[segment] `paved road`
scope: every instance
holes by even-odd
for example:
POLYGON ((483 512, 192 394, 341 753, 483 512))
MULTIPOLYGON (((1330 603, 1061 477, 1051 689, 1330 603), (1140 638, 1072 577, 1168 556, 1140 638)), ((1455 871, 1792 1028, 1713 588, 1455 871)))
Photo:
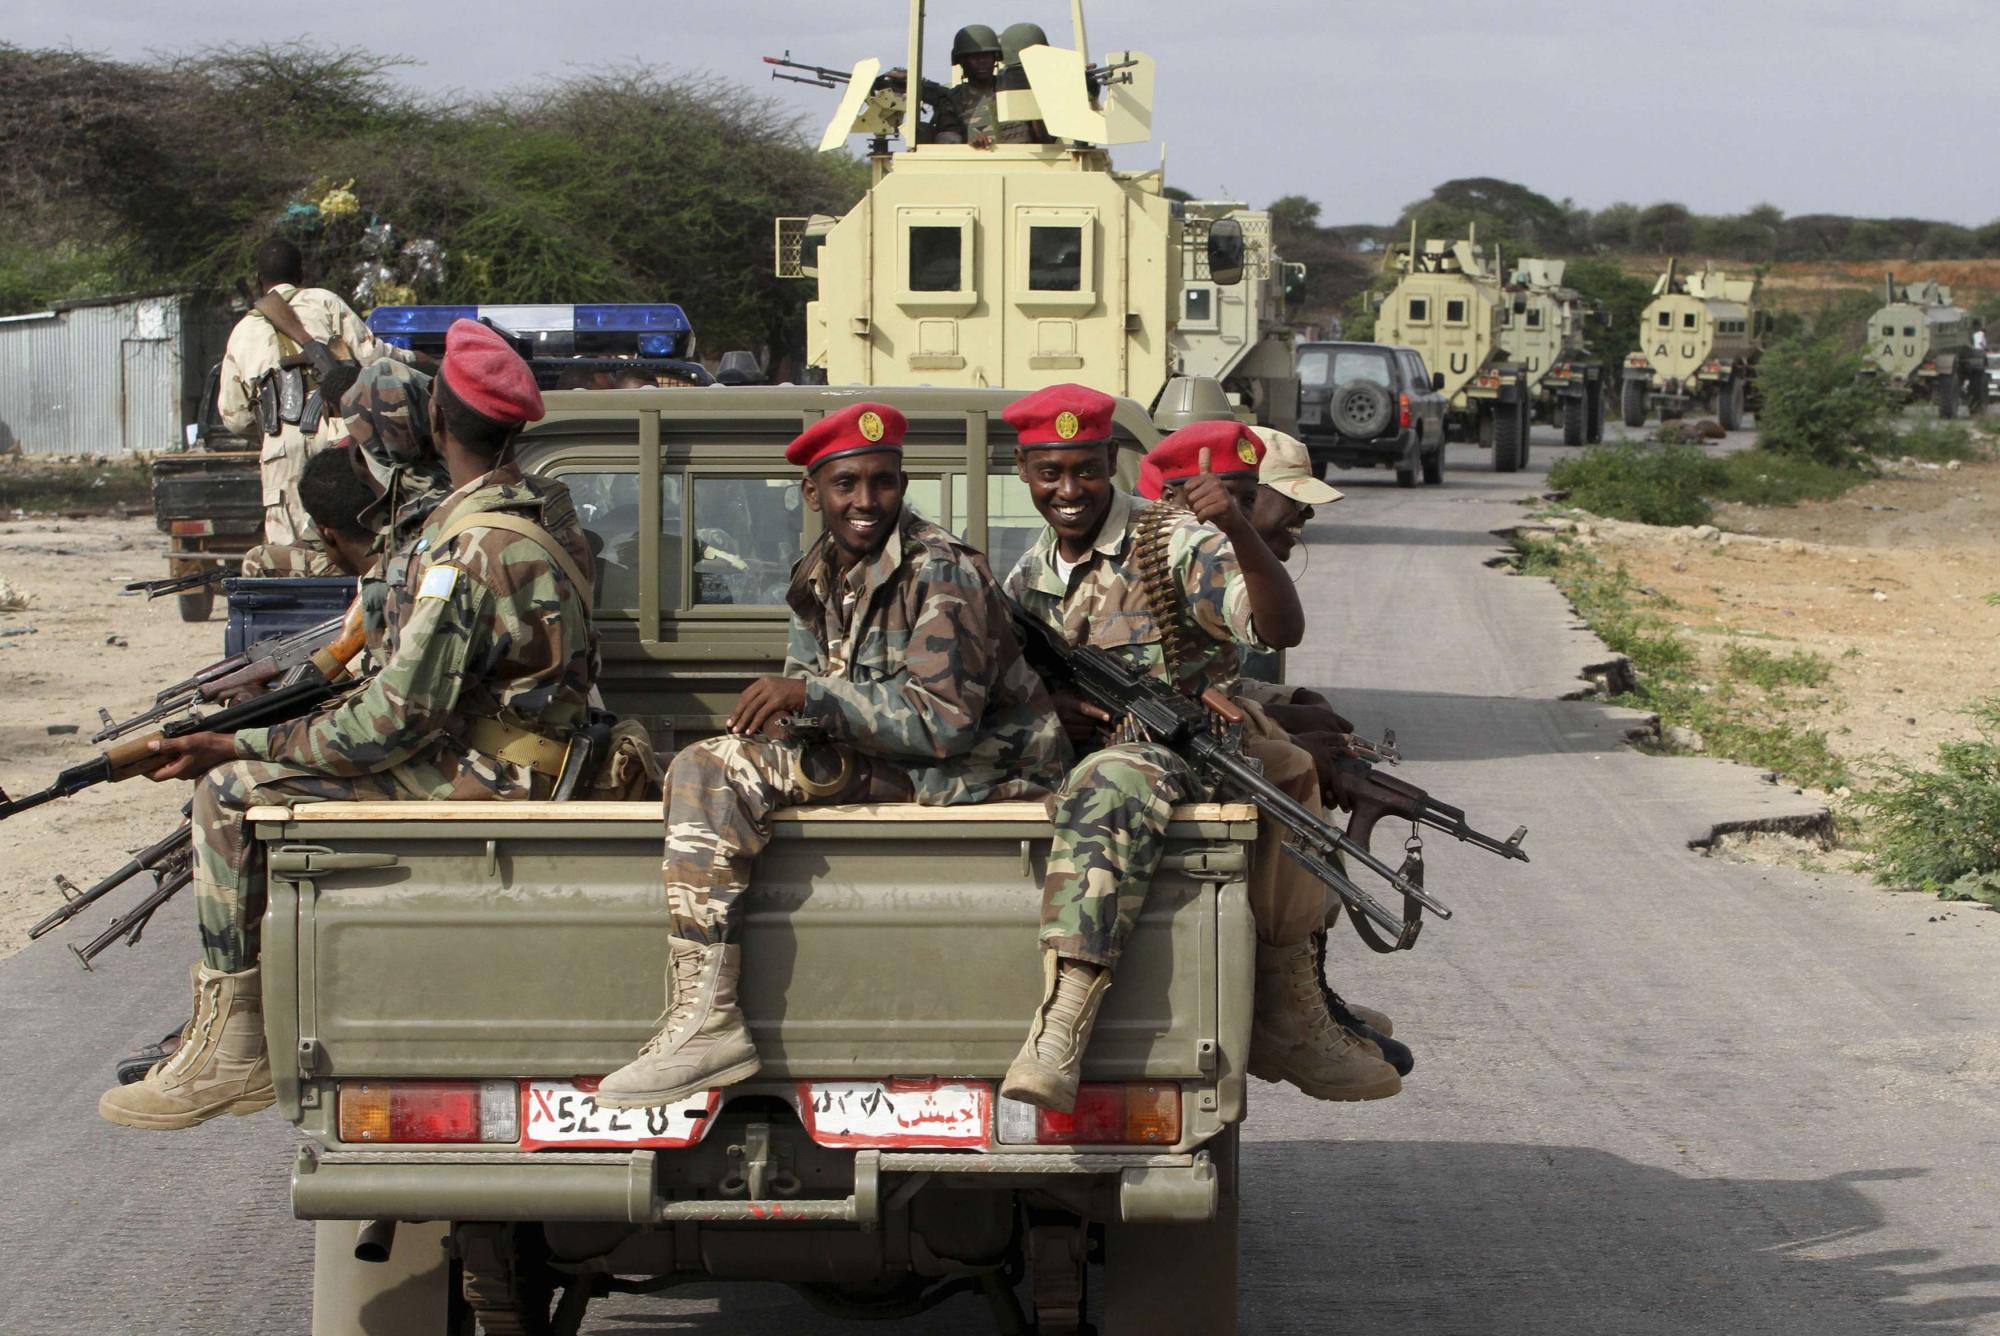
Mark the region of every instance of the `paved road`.
MULTIPOLYGON (((1411 759, 1404 771, 1496 829, 1530 825, 1531 869, 1431 843, 1432 881, 1460 911, 1409 956, 1382 961, 1343 941, 1337 986, 1394 1014, 1421 1062, 1403 1096, 1374 1106, 1326 1106, 1259 1085, 1245 1153, 1245 1331, 1439 1334, 2000 1332, 1995 1190, 2000 1167, 2000 998, 1991 986, 2000 918, 1880 894, 1858 882, 1705 860, 1686 848, 1719 821, 1784 812, 1798 800, 1718 761, 1648 759, 1617 745, 1633 718, 1593 703, 1559 701, 1600 650, 1546 585, 1484 570, 1492 541, 1555 451, 1538 447, 1532 472, 1511 479, 1454 469, 1443 488, 1398 491, 1386 473, 1347 475, 1350 498, 1315 526, 1305 586, 1316 623, 1293 678, 1328 685, 1366 727, 1395 726, 1411 759)), ((0 1217, 0 1332, 303 1333, 310 1231, 285 1215, 289 1130, 267 1115, 166 1138, 114 1131, 91 1112, 110 1055, 180 1015, 185 920, 155 928, 164 940, 84 980, 53 941, 0 963, 0 1167, 10 1206, 0 1217)), ((594 1333, 834 1331, 777 1287, 606 1303, 592 1315, 594 1333)), ((977 1308, 948 1304, 906 1331, 979 1330, 977 1308)))

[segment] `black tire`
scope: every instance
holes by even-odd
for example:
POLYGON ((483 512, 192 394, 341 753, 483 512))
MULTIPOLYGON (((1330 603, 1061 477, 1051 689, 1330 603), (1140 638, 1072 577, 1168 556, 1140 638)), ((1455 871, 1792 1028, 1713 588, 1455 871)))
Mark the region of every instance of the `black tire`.
POLYGON ((1493 450, 1492 467, 1495 472, 1512 473, 1520 470, 1526 454, 1526 413, 1523 406, 1497 403, 1491 419, 1493 423, 1493 450))
POLYGON ((1731 379, 1718 384, 1715 395, 1716 423, 1725 431, 1738 431, 1742 424, 1742 401, 1743 383, 1739 380, 1731 379))
POLYGON ((1936 404, 1939 418, 1951 419, 1957 416, 1959 404, 1959 390, 1956 373, 1940 375, 1936 383, 1936 404))
POLYGON ((1637 380, 1627 380, 1623 382, 1621 398, 1622 420, 1627 428, 1643 427, 1647 418, 1646 390, 1644 382, 1637 380))
POLYGON ((1387 388, 1369 381, 1350 381, 1335 388, 1328 402, 1329 423, 1343 435, 1356 440, 1371 440, 1383 434, 1390 424, 1394 409, 1394 402, 1387 388))
POLYGON ((1585 443, 1588 433, 1588 412, 1584 398, 1580 396, 1566 397, 1561 401, 1562 429, 1564 446, 1580 446, 1585 443))
POLYGON ((1238 1128, 1234 1125, 1207 1144, 1219 1178, 1216 1219, 1203 1224, 1129 1225, 1114 1221, 1103 1226, 1104 1260, 1100 1336, 1150 1336, 1159 1332, 1199 1332, 1207 1336, 1233 1336, 1238 1330, 1238 1128))
POLYGON ((1586 418, 1585 440, 1587 444, 1601 444, 1604 438, 1605 406, 1602 383, 1586 384, 1585 396, 1586 418))
POLYGON ((206 622, 211 617, 215 600, 215 590, 212 585, 199 590, 176 595, 178 609, 181 620, 188 623, 206 622))
POLYGON ((1523 400, 1519 412, 1519 442, 1516 454, 1517 467, 1525 468, 1530 460, 1532 445, 1532 436, 1530 406, 1523 400))
POLYGON ((1481 448, 1490 449, 1494 447, 1495 439, 1495 414, 1489 409, 1477 410, 1476 437, 1481 448))
POLYGON ((1441 485, 1443 481, 1445 446, 1441 441, 1432 451, 1421 456, 1421 470, 1423 482, 1427 485, 1441 485))

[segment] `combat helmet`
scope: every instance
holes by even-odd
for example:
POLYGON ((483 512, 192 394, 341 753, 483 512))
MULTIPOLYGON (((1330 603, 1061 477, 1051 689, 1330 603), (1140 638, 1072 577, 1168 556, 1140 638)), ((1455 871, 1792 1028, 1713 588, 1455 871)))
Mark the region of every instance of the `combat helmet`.
POLYGON ((1000 46, 1003 60, 1010 65, 1017 63, 1020 51, 1030 46, 1049 44, 1045 30, 1038 24, 1030 22, 1017 22, 1007 27, 1000 36, 1000 46))
POLYGON ((992 28, 981 24, 973 24, 960 28, 953 38, 951 54, 953 64, 961 64, 967 56, 989 55, 998 60, 1002 55, 1002 44, 992 28))

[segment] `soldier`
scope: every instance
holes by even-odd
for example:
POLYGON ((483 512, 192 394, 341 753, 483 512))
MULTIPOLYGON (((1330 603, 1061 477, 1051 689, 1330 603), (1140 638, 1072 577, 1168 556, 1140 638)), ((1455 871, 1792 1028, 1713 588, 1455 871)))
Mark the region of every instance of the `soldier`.
MULTIPOLYGON (((1136 500, 1113 485, 1112 398, 1081 386, 1064 384, 1024 397, 1003 413, 1017 431, 1017 468, 1048 527, 1006 579, 1007 592, 1069 642, 1093 643, 1191 693, 1234 679, 1241 648, 1296 645, 1303 631, 1303 611, 1285 570, 1246 521, 1222 481, 1208 474, 1213 446, 1196 451, 1201 473, 1183 492, 1192 514, 1136 500), (1150 566, 1172 571, 1171 589, 1149 593, 1141 571, 1150 566)), ((1059 1112, 1073 1109, 1082 1056, 1118 958, 1149 888, 1173 804, 1197 796, 1201 786, 1186 762, 1164 745, 1127 739, 1094 751, 1072 770, 1052 805, 1056 832, 1043 887, 1043 999, 1001 1094, 1059 1112)), ((1324 891, 1316 886, 1300 904, 1276 901, 1295 884, 1261 877, 1253 886, 1260 939, 1259 1040, 1287 1078, 1326 1098, 1379 1098, 1400 1089, 1396 1074, 1374 1050, 1333 1021, 1299 946, 1324 919, 1324 891)), ((1055 701, 1073 740, 1082 745, 1112 721, 1097 708, 1060 694, 1055 701)), ((1256 463, 1249 445, 1237 441, 1224 468, 1256 463)), ((1291 770, 1311 776, 1311 761, 1290 755, 1291 770)))
MULTIPOLYGON (((996 81, 997 90, 1026 90, 1032 88, 1019 58, 1021 50, 1031 46, 1048 45, 1048 38, 1040 25, 1030 22, 1019 22, 1009 26, 1000 35, 1002 62, 996 81)), ((1041 120, 1003 120, 1000 125, 998 140, 1003 143, 1051 143, 1055 140, 1041 120)))
POLYGON ((990 148, 1000 133, 1000 123, 997 110, 997 65, 1003 54, 1000 40, 990 26, 975 24, 958 29, 952 43, 952 61, 962 71, 962 81, 951 88, 947 99, 934 111, 933 138, 936 143, 965 143, 977 148, 990 148))
POLYGON ((244 816, 252 805, 359 799, 499 799, 544 795, 552 791, 571 729, 583 718, 598 659, 590 617, 590 556, 565 487, 523 475, 505 454, 519 426, 543 416, 532 372, 498 334, 464 319, 448 330, 445 359, 428 400, 428 430, 455 489, 431 514, 414 546, 425 564, 414 590, 400 590, 382 672, 342 701, 309 717, 230 735, 198 733, 153 744, 170 758, 154 779, 200 778, 193 809, 197 911, 205 957, 193 970, 195 1012, 174 1055, 137 1083, 105 1093, 98 1109, 110 1121, 148 1129, 182 1129, 226 1112, 249 1114, 273 1102, 258 977, 258 845, 248 837, 244 816))
POLYGON ((757 856, 770 839, 769 814, 781 807, 812 802, 906 801, 942 805, 1044 796, 1062 776, 1070 754, 1045 688, 1021 657, 1004 601, 982 555, 902 503, 908 480, 900 465, 905 416, 887 405, 862 402, 822 419, 791 443, 786 459, 804 469, 803 499, 825 522, 825 534, 797 565, 787 598, 792 614, 785 672, 750 684, 728 719, 729 733, 678 752, 667 774, 665 880, 671 923, 663 1027, 627 1066, 602 1078, 596 1098, 604 1107, 631 1108, 668 1103, 755 1075, 760 1061, 736 1000, 742 948, 729 939, 757 856), (817 767, 820 759, 839 762, 831 775, 817 767))
POLYGON ((326 347, 340 340, 349 358, 364 365, 385 358, 414 362, 417 355, 379 341, 346 303, 325 289, 301 287, 304 263, 299 248, 284 238, 272 238, 253 253, 259 294, 276 292, 288 302, 308 331, 318 336, 319 347, 296 348, 258 311, 247 312, 230 333, 221 369, 217 410, 228 429, 246 437, 255 429, 263 434, 260 466, 265 514, 264 539, 267 544, 309 545, 315 536, 310 520, 296 500, 295 486, 308 456, 343 435, 332 404, 310 437, 295 423, 260 424, 257 405, 261 381, 279 371, 281 361, 292 355, 331 357, 326 347))
POLYGON ((326 547, 261 544, 247 551, 241 568, 245 577, 303 577, 358 576, 372 565, 376 533, 360 516, 373 504, 374 496, 356 472, 353 439, 347 438, 309 458, 298 484, 298 499, 326 547))

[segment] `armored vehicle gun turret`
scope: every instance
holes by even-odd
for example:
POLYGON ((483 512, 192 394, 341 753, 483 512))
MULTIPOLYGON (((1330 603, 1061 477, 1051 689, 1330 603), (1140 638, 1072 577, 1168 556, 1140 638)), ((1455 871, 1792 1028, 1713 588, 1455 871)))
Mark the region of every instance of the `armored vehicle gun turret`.
POLYGON ((1490 264, 1477 246, 1476 232, 1459 241, 1426 240, 1419 246, 1414 225, 1409 244, 1393 247, 1384 266, 1402 277, 1378 309, 1376 339, 1418 349, 1426 365, 1444 380, 1439 390, 1447 397, 1447 439, 1474 440, 1493 451, 1492 466, 1498 472, 1515 472, 1528 460, 1531 389, 1525 369, 1502 345, 1511 301, 1501 282, 1497 264, 1490 264))
POLYGON ((1952 290, 1932 280, 1898 285, 1892 274, 1885 278, 1885 305, 1869 317, 1866 335, 1864 375, 1876 378, 1896 397, 1905 402, 1926 399, 1933 403, 1941 417, 1954 417, 1963 402, 1975 415, 1984 407, 1987 395, 1986 355, 1973 344, 1974 319, 1967 310, 1953 304, 1952 290))
POLYGON ((1506 284, 1507 304, 1502 313, 1501 347, 1506 358, 1525 369, 1535 418, 1561 427, 1565 446, 1599 443, 1603 438, 1603 366, 1585 351, 1584 326, 1599 317, 1592 304, 1574 289, 1564 285, 1565 261, 1538 258, 1518 260, 1506 284))
POLYGON ((1730 278, 1711 267, 1682 276, 1672 261, 1654 286, 1654 298, 1641 315, 1640 347, 1627 357, 1621 376, 1621 410, 1626 427, 1640 427, 1655 410, 1664 421, 1695 411, 1710 414, 1725 430, 1736 430, 1744 424, 1763 324, 1754 306, 1756 281, 1730 278))
MULTIPOLYGON (((777 275, 814 279, 819 291, 807 309, 807 363, 830 384, 1037 388, 1072 380, 1149 405, 1157 401, 1180 356, 1170 337, 1181 317, 1183 278, 1226 290, 1242 282, 1255 254, 1240 220, 1184 208, 1164 194, 1162 171, 1114 171, 1110 146, 1149 139, 1154 63, 1140 52, 1115 52, 1094 63, 1086 53, 1079 6, 1073 48, 1020 45, 996 72, 992 104, 998 127, 981 142, 953 142, 921 117, 928 95, 922 77, 924 5, 914 0, 907 68, 883 75, 879 59, 862 60, 844 79, 845 95, 820 143, 823 151, 839 150, 853 133, 869 135, 870 186, 845 216, 777 219, 777 275)), ((1256 355, 1228 366, 1280 424, 1296 415, 1289 360, 1256 355)), ((950 92, 982 117, 987 100, 962 78, 950 92)))

